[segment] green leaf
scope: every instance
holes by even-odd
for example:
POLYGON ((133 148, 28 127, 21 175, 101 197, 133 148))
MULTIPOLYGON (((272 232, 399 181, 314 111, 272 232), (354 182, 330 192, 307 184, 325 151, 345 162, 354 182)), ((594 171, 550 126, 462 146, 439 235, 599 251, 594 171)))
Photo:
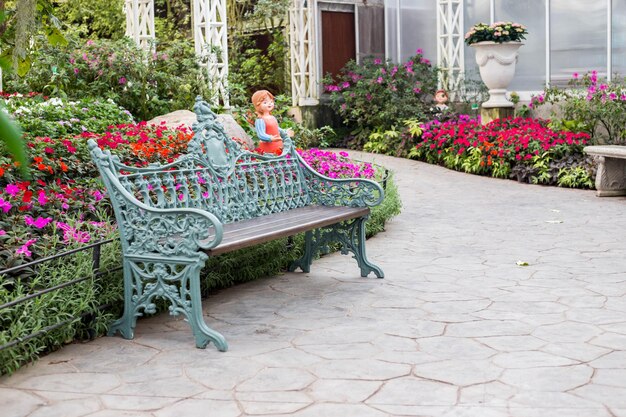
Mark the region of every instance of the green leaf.
POLYGON ((68 46, 68 41, 57 27, 49 27, 47 31, 47 39, 51 46, 68 46))
POLYGON ((18 61, 17 73, 20 77, 24 77, 29 71, 31 67, 32 63, 31 58, 27 56, 23 58, 19 58, 18 61))
POLYGON ((29 177, 29 173, 24 145, 22 138, 21 130, 16 126, 14 122, 10 120, 6 113, 0 108, 0 138, 6 145, 10 153, 12 154, 15 161, 19 162, 21 172, 25 177, 29 177))

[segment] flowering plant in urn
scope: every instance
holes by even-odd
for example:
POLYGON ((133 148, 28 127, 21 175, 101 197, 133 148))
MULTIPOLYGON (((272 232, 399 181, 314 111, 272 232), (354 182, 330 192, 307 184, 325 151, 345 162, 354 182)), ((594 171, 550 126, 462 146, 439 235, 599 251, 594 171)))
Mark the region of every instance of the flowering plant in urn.
POLYGON ((528 34, 526 27, 522 24, 511 22, 497 22, 490 25, 479 23, 473 26, 465 35, 465 42, 469 45, 485 41, 491 41, 496 43, 515 42, 519 42, 525 39, 524 35, 528 34))
POLYGON ((524 26, 518 23, 508 22, 497 22, 490 25, 480 23, 475 25, 465 34, 465 42, 476 49, 476 60, 482 80, 489 89, 490 99, 482 104, 482 108, 505 108, 515 106, 506 97, 507 88, 513 79, 515 71, 515 67, 518 57, 518 49, 523 45, 521 41, 528 32, 524 26))

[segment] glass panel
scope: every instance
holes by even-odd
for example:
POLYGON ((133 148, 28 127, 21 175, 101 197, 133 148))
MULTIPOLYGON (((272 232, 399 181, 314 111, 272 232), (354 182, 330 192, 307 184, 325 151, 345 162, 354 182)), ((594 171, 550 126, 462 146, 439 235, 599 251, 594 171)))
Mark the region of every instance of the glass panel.
POLYGON ((385 50, 386 58, 396 62, 398 61, 397 52, 397 13, 397 4, 399 0, 385 0, 385 19, 386 43, 385 50))
POLYGON ((613 74, 617 73, 622 78, 626 76, 626 25, 623 24, 626 22, 626 0, 612 0, 612 70, 613 74))
POLYGON ((556 85, 565 85, 571 78, 573 73, 583 73, 593 70, 597 70, 599 76, 606 76, 607 56, 607 12, 606 1, 570 0, 550 0, 551 73, 551 84, 556 85))
MULTIPOLYGON (((466 0, 464 3, 464 31, 463 35, 469 31, 472 26, 478 23, 490 24, 490 2, 485 0, 466 0)), ((479 70, 475 60, 475 53, 474 49, 464 44, 465 68, 465 77, 469 80, 480 80, 479 70)))
POLYGON ((437 6, 435 1, 429 0, 400 0, 401 18, 401 60, 404 61, 415 54, 417 49, 422 49, 424 56, 436 66, 437 52, 437 6))
POLYGON ((529 33, 526 37, 524 44, 519 50, 519 57, 516 67, 515 77, 507 90, 514 91, 529 91, 542 90, 545 85, 546 76, 545 63, 546 32, 545 27, 545 0, 532 0, 528 1, 510 0, 500 0, 496 2, 495 17, 496 21, 511 21, 523 24, 527 27, 529 33))

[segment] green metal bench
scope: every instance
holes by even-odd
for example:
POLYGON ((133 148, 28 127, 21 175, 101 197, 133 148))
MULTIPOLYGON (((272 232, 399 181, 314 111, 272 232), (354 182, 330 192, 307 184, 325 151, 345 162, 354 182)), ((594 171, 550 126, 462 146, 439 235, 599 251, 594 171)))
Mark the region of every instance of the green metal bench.
POLYGON ((290 140, 285 140, 283 153, 279 156, 259 155, 241 149, 238 143, 228 138, 207 104, 199 98, 194 107, 198 120, 193 126, 194 136, 188 146, 188 153, 171 163, 140 168, 125 165, 108 151, 102 151, 93 140, 89 141, 90 153, 100 172, 112 203, 119 229, 123 255, 124 289, 124 314, 110 326, 109 336, 119 332, 126 339, 133 339, 137 316, 156 311, 154 298, 162 298, 168 300, 170 315, 183 314, 190 323, 197 347, 204 348, 212 341, 221 352, 227 349, 225 337, 207 326, 202 317, 199 274, 208 257, 305 232, 305 248, 303 256, 290 266, 290 271, 299 268, 308 273, 314 256, 330 242, 339 242, 342 254, 353 253, 364 278, 372 272, 380 279, 384 276, 381 269, 367 260, 365 250, 365 222, 372 206, 380 204, 384 197, 383 189, 374 181, 363 179, 331 179, 317 173, 299 156, 290 140))

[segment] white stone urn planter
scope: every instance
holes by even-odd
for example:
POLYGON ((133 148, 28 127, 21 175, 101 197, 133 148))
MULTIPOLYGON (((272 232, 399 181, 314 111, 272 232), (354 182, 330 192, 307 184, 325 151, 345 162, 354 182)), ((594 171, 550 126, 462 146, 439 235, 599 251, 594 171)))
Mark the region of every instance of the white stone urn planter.
POLYGON ((524 44, 520 42, 511 42, 497 43, 490 41, 485 41, 476 43, 470 45, 476 49, 476 61, 479 67, 480 74, 483 81, 488 88, 490 96, 488 101, 482 104, 482 108, 509 107, 515 106, 506 97, 507 88, 514 76, 515 72, 515 68, 518 56, 518 49, 524 44))

